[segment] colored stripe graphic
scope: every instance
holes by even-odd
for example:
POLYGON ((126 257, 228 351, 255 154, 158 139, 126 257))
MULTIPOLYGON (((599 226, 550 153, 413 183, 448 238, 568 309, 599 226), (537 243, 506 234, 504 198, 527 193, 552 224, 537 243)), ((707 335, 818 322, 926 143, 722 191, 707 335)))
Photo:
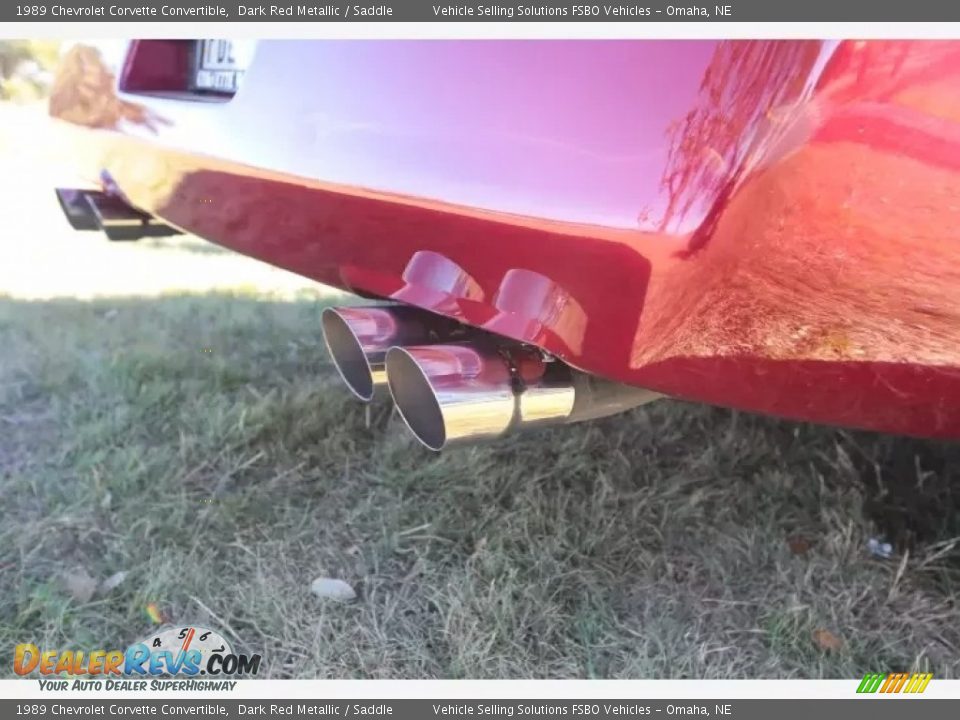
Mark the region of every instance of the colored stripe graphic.
POLYGON ((874 673, 867 673, 864 677, 857 691, 859 693, 865 693, 869 694, 877 692, 881 684, 886 676, 884 674, 874 673))
POLYGON ((913 694, 923 693, 933 676, 932 673, 866 673, 856 691, 857 693, 866 694, 880 693, 885 694, 906 693, 913 694))
POLYGON ((900 691, 900 682, 907 679, 907 673, 894 673, 893 677, 890 681, 890 687, 887 688, 887 692, 891 693, 900 691))

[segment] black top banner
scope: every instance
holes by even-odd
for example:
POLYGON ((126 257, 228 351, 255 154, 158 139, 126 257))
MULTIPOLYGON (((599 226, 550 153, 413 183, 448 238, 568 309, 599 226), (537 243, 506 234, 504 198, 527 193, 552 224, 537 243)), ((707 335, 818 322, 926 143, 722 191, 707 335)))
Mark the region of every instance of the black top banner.
POLYGON ((688 4, 610 2, 591 4, 533 0, 526 2, 464 0, 448 2, 440 0, 375 0, 360 3, 338 2, 319 3, 294 1, 267 3, 209 0, 28 0, 24 3, 7 1, 0 4, 0 22, 198 22, 207 21, 224 22, 642 22, 907 22, 916 21, 937 22, 960 21, 960 3, 947 0, 760 0, 729 0, 718 3, 688 4))

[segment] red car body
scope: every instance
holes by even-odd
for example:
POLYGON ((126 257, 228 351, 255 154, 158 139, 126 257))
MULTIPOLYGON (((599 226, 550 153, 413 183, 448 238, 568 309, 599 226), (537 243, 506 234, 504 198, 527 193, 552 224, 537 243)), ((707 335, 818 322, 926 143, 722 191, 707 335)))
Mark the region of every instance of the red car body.
POLYGON ((804 420, 935 437, 960 438, 960 42, 904 41, 266 41, 258 43, 242 87, 233 97, 191 97, 188 87, 189 41, 136 41, 114 55, 81 45, 67 53, 51 102, 51 114, 86 128, 83 139, 98 170, 134 205, 188 232, 332 286, 411 304, 543 348, 581 370, 672 396, 804 420))

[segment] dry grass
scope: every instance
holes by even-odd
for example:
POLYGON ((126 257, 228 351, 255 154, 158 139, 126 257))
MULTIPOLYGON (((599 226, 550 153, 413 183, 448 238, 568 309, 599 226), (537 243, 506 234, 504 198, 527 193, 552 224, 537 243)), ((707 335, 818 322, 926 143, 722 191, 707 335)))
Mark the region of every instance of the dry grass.
POLYGON ((599 677, 853 676, 871 669, 929 668, 941 676, 958 676, 958 613, 952 550, 936 543, 958 535, 955 447, 851 434, 668 401, 582 427, 528 434, 488 447, 429 454, 410 441, 386 405, 365 413, 339 388, 317 335, 318 301, 280 302, 237 294, 91 301, 0 302, 2 465, 0 471, 0 647, 31 640, 53 647, 122 645, 148 630, 142 607, 156 601, 175 622, 200 621, 229 629, 247 649, 261 652, 270 674, 279 676, 474 677, 580 676, 599 677), (120 587, 79 604, 62 587, 62 574, 76 566, 101 580, 120 570, 130 573, 120 587), (346 579, 361 593, 353 604, 327 604, 309 594, 309 582, 320 574, 346 579), (884 531, 897 534, 898 558, 874 560, 865 551, 866 538, 884 531), (822 627, 843 639, 840 651, 824 651, 812 637, 822 627), (925 501, 916 503, 911 490, 922 481, 925 501))
POLYGON ((368 415, 341 390, 321 347, 318 317, 323 298, 302 281, 229 254, 197 252, 196 240, 120 246, 66 232, 32 148, 20 141, 37 123, 29 119, 0 126, 0 160, 13 169, 0 189, 18 211, 5 220, 0 250, 0 391, 0 649, 25 641, 81 649, 123 646, 149 630, 143 607, 155 601, 173 622, 199 621, 223 629, 244 650, 260 652, 273 677, 855 677, 867 671, 929 669, 941 676, 960 677, 960 611, 957 607, 960 447, 850 433, 666 401, 606 421, 519 436, 494 445, 432 455, 411 441, 386 405, 373 406, 368 415), (100 581, 121 570, 129 574, 119 586, 81 602, 66 589, 63 577, 77 567, 100 581), (319 574, 343 578, 360 592, 353 603, 328 603, 311 595, 308 585, 319 574), (897 556, 884 561, 868 555, 866 539, 884 534, 894 541, 897 556), (821 629, 840 639, 839 649, 823 649, 821 629))

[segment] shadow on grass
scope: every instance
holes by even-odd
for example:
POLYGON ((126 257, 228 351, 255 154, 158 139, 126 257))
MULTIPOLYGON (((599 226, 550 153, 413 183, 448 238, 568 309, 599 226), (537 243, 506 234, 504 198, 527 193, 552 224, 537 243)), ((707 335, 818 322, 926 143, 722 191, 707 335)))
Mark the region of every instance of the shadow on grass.
POLYGON ((340 386, 321 345, 318 301, 278 302, 240 294, 87 301, 0 302, 0 497, 8 513, 0 532, 0 645, 31 639, 48 646, 124 645, 150 630, 142 607, 155 601, 173 622, 202 622, 228 630, 240 648, 263 653, 267 675, 286 677, 851 677, 868 667, 929 668, 941 677, 960 674, 960 610, 956 608, 957 464, 957 445, 848 432, 669 401, 582 426, 528 433, 487 446, 431 454, 410 440, 388 405, 356 406, 340 386), (321 575, 345 579, 360 593, 355 603, 328 604, 309 594, 310 580, 321 575), (97 581, 126 572, 120 586, 79 598, 63 580, 79 568, 97 581), (865 542, 876 535, 893 541, 896 555, 889 562, 870 556, 865 542), (828 629, 843 641, 839 650, 817 646, 817 630, 828 629))

